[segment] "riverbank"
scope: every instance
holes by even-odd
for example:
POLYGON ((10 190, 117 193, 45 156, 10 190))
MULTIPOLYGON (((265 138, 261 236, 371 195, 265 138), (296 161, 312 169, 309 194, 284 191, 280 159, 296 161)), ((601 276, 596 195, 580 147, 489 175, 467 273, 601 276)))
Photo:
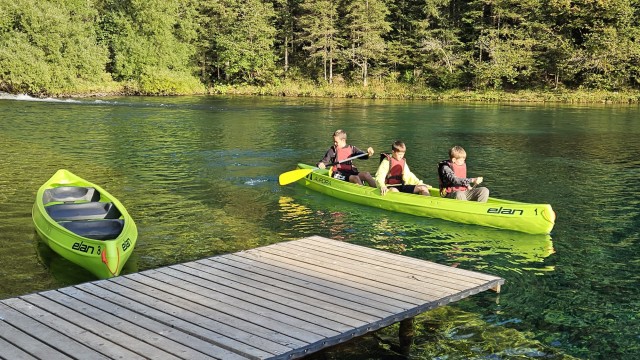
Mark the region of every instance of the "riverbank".
POLYGON ((61 91, 54 94, 34 94, 35 97, 74 98, 120 96, 161 96, 208 95, 267 96, 290 97, 356 98, 363 99, 393 99, 462 102, 521 103, 556 103, 579 104, 640 104, 640 91, 636 90, 619 91, 555 89, 508 91, 504 90, 436 90, 428 87, 392 82, 373 81, 366 87, 359 84, 348 84, 344 82, 331 84, 320 84, 309 81, 285 81, 280 83, 261 86, 243 85, 213 85, 209 87, 192 87, 186 89, 157 92, 144 91, 130 83, 111 83, 105 86, 95 86, 76 91, 61 91))
POLYGON ((374 82, 369 86, 338 84, 317 85, 312 83, 288 82, 279 85, 255 86, 242 85, 238 86, 221 85, 210 87, 208 94, 237 95, 282 96, 291 97, 321 97, 344 98, 383 99, 396 99, 442 101, 477 102, 506 102, 557 103, 572 103, 631 104, 640 104, 640 91, 628 91, 574 90, 561 89, 557 90, 523 90, 515 91, 493 90, 463 90, 457 89, 440 91, 424 87, 397 83, 390 83, 374 82))

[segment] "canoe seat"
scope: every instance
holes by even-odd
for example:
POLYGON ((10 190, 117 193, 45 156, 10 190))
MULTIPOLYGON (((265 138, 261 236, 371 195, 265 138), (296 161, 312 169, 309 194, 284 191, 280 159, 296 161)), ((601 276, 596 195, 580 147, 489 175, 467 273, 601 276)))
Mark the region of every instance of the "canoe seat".
POLYGON ((44 190, 43 203, 46 204, 52 202, 63 202, 86 201, 98 201, 100 198, 100 193, 95 188, 91 187, 63 186, 44 190))
POLYGON ((81 220, 104 219, 118 219, 121 215, 120 211, 111 202, 88 202, 86 203, 55 204, 53 205, 44 207, 51 218, 57 221, 68 220, 81 220))
POLYGON ((108 219, 104 220, 90 220, 68 221, 61 221, 59 224, 74 233, 87 238, 98 240, 109 240, 117 238, 122 231, 124 224, 124 220, 120 219, 108 219))

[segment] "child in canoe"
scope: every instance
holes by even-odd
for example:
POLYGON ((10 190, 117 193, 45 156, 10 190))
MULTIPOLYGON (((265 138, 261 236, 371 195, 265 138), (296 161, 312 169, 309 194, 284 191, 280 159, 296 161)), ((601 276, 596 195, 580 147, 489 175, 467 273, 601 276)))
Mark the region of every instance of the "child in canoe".
MULTIPOLYGON (((329 148, 322 159, 318 162, 316 166, 321 169, 325 169, 327 165, 339 162, 351 157, 366 154, 360 159, 367 159, 374 154, 374 149, 371 147, 368 148, 366 153, 356 147, 346 143, 347 135, 345 131, 339 129, 335 131, 333 135, 334 145, 329 148)), ((375 187, 377 185, 369 172, 359 172, 351 160, 337 164, 332 166, 332 176, 335 178, 361 185, 366 181, 369 186, 375 187)))
POLYGON ((483 177, 467 178, 466 157, 466 152, 461 146, 453 146, 449 152, 449 159, 441 161, 438 166, 438 170, 441 196, 454 199, 463 200, 468 200, 482 202, 486 202, 489 197, 489 189, 485 187, 475 187, 483 181, 483 177), (473 188, 470 184, 474 184, 473 188))
POLYGON ((380 189, 381 195, 385 195, 388 191, 395 192, 413 193, 422 195, 429 196, 429 191, 430 185, 425 184, 411 172, 404 157, 406 153, 406 146, 402 141, 398 140, 392 144, 392 154, 381 154, 381 160, 375 178, 377 185, 380 189))

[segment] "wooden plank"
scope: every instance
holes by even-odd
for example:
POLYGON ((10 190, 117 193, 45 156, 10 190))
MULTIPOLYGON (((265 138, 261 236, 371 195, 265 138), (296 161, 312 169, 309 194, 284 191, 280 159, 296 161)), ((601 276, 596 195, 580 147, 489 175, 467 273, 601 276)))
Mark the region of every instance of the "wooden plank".
POLYGON ((406 294, 421 300, 432 300, 438 297, 445 296, 457 291, 466 289, 469 286, 458 286, 458 289, 452 287, 450 283, 444 281, 439 285, 435 285, 430 282, 434 279, 425 277, 425 281, 418 281, 413 277, 405 272, 401 272, 394 269, 377 264, 363 261, 357 261, 345 256, 337 256, 333 253, 327 252, 320 252, 314 249, 295 244, 291 244, 286 248, 279 248, 279 255, 296 257, 303 256, 304 261, 318 266, 328 266, 343 273, 362 277, 360 278, 374 281, 378 284, 391 286, 393 293, 406 294))
POLYGON ((129 275, 126 279, 120 278, 116 278, 112 280, 115 283, 120 283, 135 288, 141 285, 147 285, 146 293, 152 293, 156 296, 164 297, 170 295, 174 295, 182 298, 188 301, 187 308, 196 305, 200 305, 202 310, 206 312, 207 316, 212 315, 224 314, 226 318, 232 326, 242 328, 252 323, 254 331, 256 327, 266 329, 265 332, 272 335, 265 337, 271 339, 279 339, 275 334, 283 334, 284 341, 283 345, 303 346, 308 343, 317 341, 321 336, 306 331, 301 329, 277 322, 254 313, 234 307, 224 303, 218 302, 198 294, 180 289, 143 275, 143 273, 129 275))
POLYGON ((312 270, 324 275, 337 281, 350 280, 354 283, 360 284, 360 288, 373 292, 384 292, 386 296, 408 302, 414 305, 418 305, 426 301, 438 299, 438 296, 434 295, 424 298, 423 294, 412 291, 408 291, 399 292, 398 287, 393 284, 378 281, 364 273, 360 274, 352 272, 350 268, 334 263, 325 262, 319 257, 310 256, 300 252, 290 252, 288 249, 279 247, 264 247, 259 255, 263 257, 267 254, 273 256, 280 262, 292 264, 312 270))
MULTIPOLYGON (((448 266, 407 256, 395 254, 378 249, 366 248, 368 254, 373 254, 372 256, 378 259, 394 262, 400 261, 405 267, 410 268, 423 269, 427 268, 436 271, 446 271, 456 276, 452 279, 461 279, 465 281, 468 279, 477 279, 483 281, 491 281, 496 279, 496 276, 486 274, 448 266)), ((300 240, 300 242, 339 248, 353 252, 357 252, 362 251, 363 247, 358 245, 317 236, 311 236, 300 240)))
POLYGON ((104 359, 109 358, 101 354, 70 337, 51 328, 46 326, 30 317, 10 307, 6 304, 0 302, 0 310, 3 320, 20 330, 39 340, 55 349, 60 344, 65 344, 63 348, 58 350, 70 356, 77 356, 81 358, 104 359))
MULTIPOLYGON (((299 288, 308 288, 324 294, 334 294, 335 300, 343 300, 347 303, 354 303, 363 304, 363 312, 370 313, 367 308, 382 310, 386 313, 393 313, 404 310, 413 306, 413 304, 390 298, 381 294, 361 289, 356 284, 346 280, 338 283, 329 279, 317 277, 317 272, 301 268, 278 263, 268 259, 269 255, 263 258, 245 252, 216 257, 215 261, 206 259, 195 263, 206 262, 212 266, 219 264, 229 265, 246 272, 255 271, 260 274, 265 273, 285 284, 282 288, 289 288, 293 291, 299 288)), ((331 302, 331 298, 322 300, 331 302)))
POLYGON ((237 354, 221 348, 174 327, 157 320, 129 310, 119 304, 115 304, 104 299, 85 292, 77 288, 71 287, 58 290, 63 294, 94 307, 98 307, 101 311, 131 322, 133 324, 169 339, 169 347, 173 341, 180 345, 171 347, 173 351, 180 350, 178 356, 183 357, 194 358, 232 359, 239 360, 246 359, 248 356, 240 356, 237 354))
POLYGON ((222 286, 226 286, 234 289, 248 292, 254 296, 262 297, 274 301, 278 301, 289 306, 294 309, 310 313, 327 318, 332 318, 339 323, 351 326, 361 326, 365 324, 367 320, 360 320, 354 317, 343 315, 343 312, 350 312, 350 309, 334 305, 326 309, 327 303, 326 302, 285 289, 260 282, 253 279, 236 275, 236 273, 220 271, 216 268, 195 262, 177 266, 173 268, 195 275, 203 272, 215 276, 215 282, 222 286))
POLYGON ((10 343, 14 346, 28 353, 32 356, 38 358, 45 358, 55 360, 62 360, 73 359, 65 354, 56 350, 45 343, 27 333, 24 332, 4 321, 0 325, 0 338, 10 343))
MULTIPOLYGON (((155 298, 146 294, 147 286, 142 284, 136 285, 136 290, 110 282, 103 282, 96 284, 82 284, 82 288, 98 295, 113 296, 121 303, 135 311, 164 320, 172 326, 176 326, 196 334, 200 337, 224 348, 233 349, 250 357, 258 357, 263 358, 269 355, 290 351, 293 347, 282 345, 294 342, 291 338, 284 336, 268 340, 264 338, 270 335, 266 330, 249 323, 235 323, 236 327, 231 326, 235 319, 215 313, 209 309, 167 293, 162 299, 155 298)), ((303 346, 306 343, 298 343, 303 346)))
POLYGON ((331 337, 339 334, 340 332, 302 320, 286 313, 286 310, 272 302, 268 303, 263 300, 254 301, 250 298, 245 300, 240 297, 236 297, 230 296, 222 292, 224 288, 215 289, 217 287, 210 288, 206 287, 206 281, 202 281, 198 284, 192 283, 185 280, 189 275, 184 272, 182 278, 175 278, 158 271, 146 272, 145 275, 161 282, 176 284, 178 288, 195 293, 214 301, 235 307, 233 313, 245 312, 250 313, 252 317, 260 316, 265 318, 270 324, 277 323, 292 327, 290 331, 298 332, 300 330, 304 331, 315 337, 331 337))
POLYGON ((217 259, 217 262, 205 260, 185 265, 191 267, 197 267, 201 269, 207 269, 214 274, 219 274, 218 270, 223 270, 230 275, 230 279, 245 283, 249 283, 274 292, 281 293, 285 292, 295 298, 300 298, 316 307, 323 309, 328 309, 333 312, 351 317, 366 322, 373 318, 387 315, 402 309, 397 307, 392 308, 396 311, 374 309, 367 309, 366 303, 368 299, 354 296, 344 295, 344 298, 339 296, 333 296, 339 291, 331 288, 323 288, 316 286, 309 282, 297 281, 292 282, 290 278, 285 280, 277 273, 267 271, 261 269, 257 269, 258 272, 251 271, 225 264, 223 259, 217 259))
MULTIPOLYGON (((179 359, 176 356, 150 345, 147 341, 151 341, 153 337, 144 335, 141 339, 136 336, 121 331, 121 326, 125 325, 125 321, 117 321, 111 326, 106 325, 87 316, 76 309, 69 308, 45 297, 46 292, 43 293, 27 295, 21 298, 32 304, 46 309, 54 314, 71 322, 83 328, 88 331, 124 346, 128 349, 139 354, 144 354, 143 357, 170 359, 179 359)), ((87 311, 96 312, 100 312, 95 309, 90 309, 87 311)))
POLYGON ((418 268, 410 266, 402 266, 398 265, 398 258, 386 256, 391 254, 382 252, 378 252, 373 249, 366 251, 348 246, 342 246, 320 242, 317 244, 312 244, 308 242, 296 242, 293 246, 310 251, 314 251, 321 252, 332 258, 340 257, 340 258, 352 260, 371 266, 376 266, 383 267, 387 273, 391 273, 405 275, 419 276, 425 279, 429 284, 454 291, 464 290, 468 288, 470 283, 477 285, 484 283, 486 279, 473 278, 473 272, 465 277, 459 270, 451 270, 456 268, 441 265, 437 266, 426 266, 424 264, 418 268))
POLYGON ((468 291, 485 282, 456 280, 452 281, 448 278, 450 267, 442 267, 438 273, 419 271, 401 271, 402 267, 395 265, 399 259, 395 259, 395 264, 380 262, 375 258, 362 257, 362 254, 373 256, 377 255, 372 249, 360 250, 359 254, 350 254, 343 250, 337 251, 332 250, 326 251, 320 250, 316 247, 310 247, 300 246, 297 242, 286 249, 297 249, 302 252, 311 252, 311 257, 320 261, 337 262, 341 260, 344 266, 339 269, 345 272, 356 273, 364 271, 369 279, 376 279, 380 282, 391 285, 396 284, 397 291, 406 293, 408 289, 415 297, 419 293, 426 294, 425 300, 429 300, 433 294, 439 297, 447 296, 462 291, 468 291), (313 253, 320 251, 320 254, 313 253))
MULTIPOLYGON (((25 360, 36 360, 38 359, 29 354, 25 352, 21 349, 1 338, 0 339, 0 359, 5 360, 12 360, 16 359, 25 360)), ((0 328, 4 325, 0 324, 0 328)))
POLYGON ((176 334, 165 328, 156 328, 152 331, 131 321, 132 320, 114 316, 98 306, 93 306, 78 300, 59 291, 48 291, 40 294, 44 297, 59 304, 82 314, 86 317, 96 321, 96 322, 113 329, 117 329, 130 337, 133 336, 153 347, 154 351, 165 351, 167 358, 183 358, 209 360, 213 358, 182 345, 173 340, 170 336, 176 334))
POLYGON ((505 281, 501 278, 436 264, 316 236, 295 241, 275 244, 260 248, 69 287, 0 301, 0 358, 33 358, 42 359, 93 358, 229 359, 293 359, 372 331, 413 317, 420 313, 490 288, 498 288, 505 281))
MULTIPOLYGON (((212 274, 202 271, 198 271, 185 266, 177 265, 157 270, 160 272, 178 279, 202 286, 220 293, 237 298, 250 303, 257 304, 270 310, 284 314, 313 323, 324 328, 339 332, 345 331, 354 326, 342 323, 331 318, 334 316, 326 317, 319 316, 317 312, 310 308, 306 311, 297 309, 299 306, 298 301, 287 298, 278 294, 265 292, 261 289, 257 289, 246 286, 239 286, 237 282, 233 287, 223 283, 216 282, 217 277, 212 274)), ((357 326, 365 325, 361 321, 357 326)))
MULTIPOLYGON (((258 261, 269 261, 273 264, 278 263, 279 265, 291 270, 295 269, 309 273, 313 273, 318 278, 323 280, 350 287, 357 290, 369 293, 377 294, 386 298, 389 304, 399 303, 406 304, 405 308, 411 308, 423 302, 423 300, 393 292, 393 288, 388 286, 376 286, 375 282, 365 281, 359 277, 348 274, 344 274, 336 270, 326 266, 318 266, 302 262, 294 257, 275 254, 268 251, 258 253, 249 251, 242 253, 248 258, 258 261)), ((337 297, 343 295, 339 290, 332 293, 337 297)), ((366 303, 362 304, 366 307, 366 303)))
POLYGON ((137 359, 144 359, 139 355, 120 346, 120 345, 86 330, 66 320, 65 318, 57 316, 48 311, 42 309, 19 298, 5 299, 2 302, 30 317, 36 320, 44 326, 52 328, 67 335, 77 341, 110 358, 137 359))

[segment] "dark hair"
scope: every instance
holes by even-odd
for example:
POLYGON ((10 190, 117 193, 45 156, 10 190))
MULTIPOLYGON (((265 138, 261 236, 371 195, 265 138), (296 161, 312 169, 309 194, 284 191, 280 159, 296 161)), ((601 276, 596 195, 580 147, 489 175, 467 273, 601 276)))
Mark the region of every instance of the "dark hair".
POLYGON ((391 146, 392 151, 406 151, 406 147, 404 143, 400 140, 396 140, 391 146))

